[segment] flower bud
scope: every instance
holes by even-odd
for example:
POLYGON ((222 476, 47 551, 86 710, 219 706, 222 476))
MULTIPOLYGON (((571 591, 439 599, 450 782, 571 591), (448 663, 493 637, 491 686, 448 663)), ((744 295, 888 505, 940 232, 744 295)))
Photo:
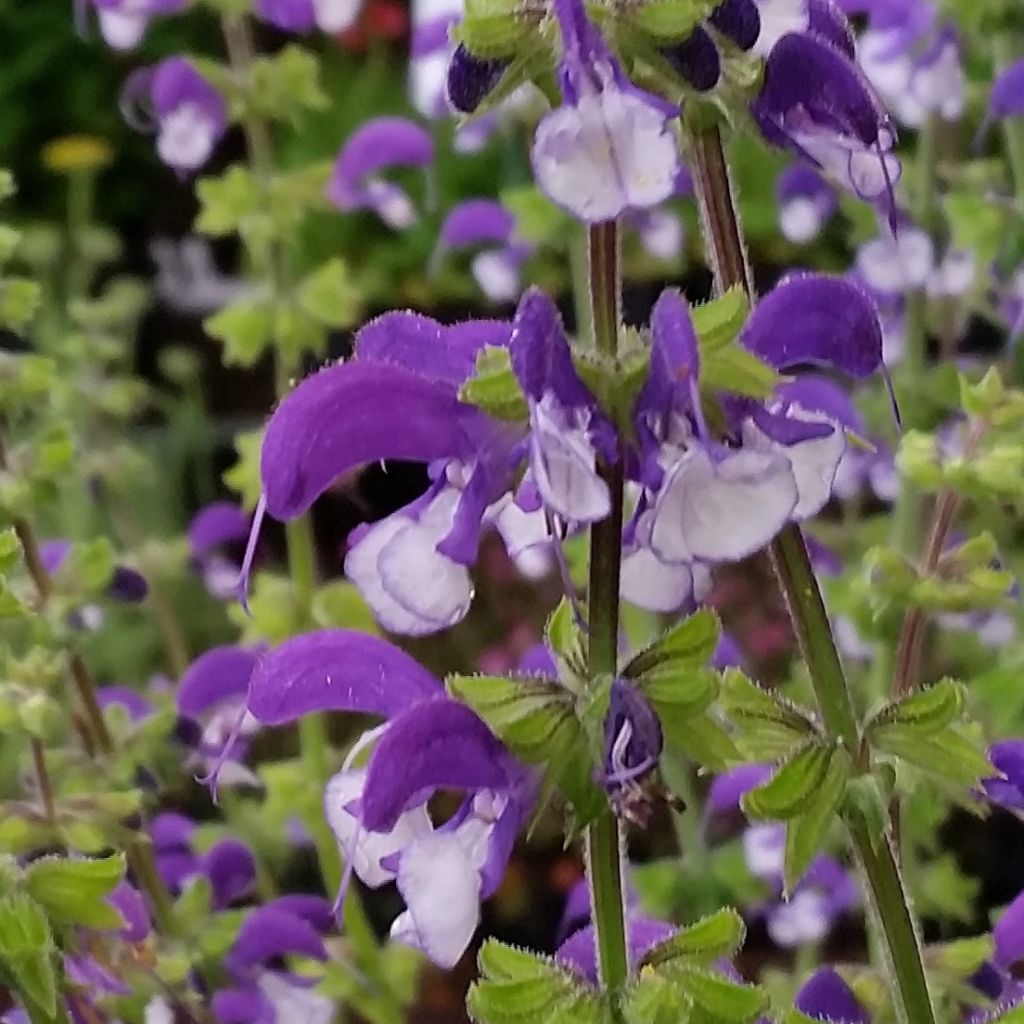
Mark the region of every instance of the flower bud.
POLYGON ((719 53, 710 35, 703 29, 698 27, 682 42, 661 50, 662 54, 676 71, 695 89, 702 92, 711 90, 718 82, 721 71, 721 62, 719 53))
POLYGON ((470 53, 461 43, 456 49, 449 65, 447 76, 447 92, 450 103, 457 110, 465 114, 473 113, 495 87, 508 65, 508 60, 478 58, 470 53))

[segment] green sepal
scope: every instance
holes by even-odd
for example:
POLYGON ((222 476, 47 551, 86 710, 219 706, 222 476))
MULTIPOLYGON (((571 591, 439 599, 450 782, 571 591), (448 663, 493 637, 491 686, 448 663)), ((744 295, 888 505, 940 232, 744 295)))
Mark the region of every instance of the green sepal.
POLYGON ((121 916, 105 899, 125 875, 125 856, 118 854, 106 857, 75 859, 49 855, 34 861, 25 871, 25 889, 47 913, 52 921, 100 929, 118 929, 124 926, 121 916))
POLYGON ((361 298, 345 261, 339 258, 332 258, 306 277, 298 286, 298 304, 304 312, 323 326, 338 329, 350 327, 359 320, 361 309, 361 298))
POLYGON ((735 285, 713 300, 691 307, 691 315, 694 328, 697 333, 700 353, 703 358, 733 343, 738 336, 746 321, 749 311, 749 301, 745 291, 740 285, 735 285))
POLYGON ((937 683, 883 708, 873 716, 866 729, 869 740, 876 729, 899 725, 923 736, 933 735, 950 725, 961 716, 965 703, 965 691, 963 685, 952 679, 946 678, 937 683))
POLYGON ((774 820, 788 820, 807 811, 811 806, 829 770, 832 749, 816 738, 807 741, 782 763, 767 782, 743 795, 741 804, 746 814, 752 818, 774 820))
POLYGON ((850 759, 844 749, 836 747, 831 752, 824 777, 820 784, 812 793, 810 802, 800 814, 788 822, 786 829, 786 841, 784 859, 784 877, 786 893, 792 893, 821 847, 830 826, 835 819, 843 798, 850 772, 850 759))
POLYGON ((564 596, 549 617, 545 626, 545 638, 547 647, 551 652, 559 671, 559 677, 566 687, 577 693, 583 693, 587 676, 586 657, 586 638, 576 619, 572 604, 564 596))
POLYGON ((996 1016, 991 1016, 986 1019, 986 1024, 1024 1024, 1024 1002, 1001 1012, 996 1012, 996 1016))
POLYGON ((634 434, 634 411, 637 399, 648 378, 650 351, 644 348, 637 348, 621 355, 616 359, 611 359, 589 350, 577 349, 572 352, 573 363, 579 377, 596 398, 599 406, 618 428, 622 437, 631 438, 634 434))
POLYGON ((452 39, 463 44, 473 55, 486 59, 497 59, 512 58, 526 51, 522 45, 525 37, 531 34, 531 27, 526 21, 519 19, 515 0, 467 0, 463 17, 451 33, 452 39))
POLYGON ((723 711, 738 730, 737 743, 743 753, 754 759, 777 760, 784 758, 798 745, 817 733, 815 725, 807 712, 782 696, 761 688, 738 669, 730 668, 723 673, 720 702, 723 711))
POLYGON ((690 1016, 690 1020, 701 1019, 697 1016, 702 1010, 706 1020, 723 1024, 749 1024, 758 1018, 769 1006, 769 997, 762 989, 749 985, 738 984, 718 974, 689 968, 673 970, 668 975, 678 982, 693 1005, 695 1013, 690 1016))
POLYGON ((714 653, 720 634, 720 623, 714 612, 703 608, 669 629, 648 646, 631 658, 621 670, 621 674, 642 686, 644 676, 659 675, 663 672, 704 666, 714 653))
POLYGON ((893 755, 930 773, 959 784, 976 786, 981 779, 999 774, 990 762, 981 742, 967 736, 961 728, 951 726, 931 735, 923 735, 913 727, 902 723, 877 727, 871 731, 870 742, 876 750, 893 755))
POLYGON ((733 343, 702 354, 700 378, 701 389, 716 392, 720 391, 762 400, 770 398, 786 378, 745 348, 733 343))
POLYGON ((630 12, 629 18, 635 26, 654 37, 661 43, 683 42, 701 22, 710 14, 714 4, 708 0, 650 0, 630 12))
POLYGON ((696 764, 712 771, 719 772, 743 761, 743 757, 730 736, 709 712, 693 715, 673 713, 672 704, 653 705, 662 719, 664 739, 666 746, 680 751, 696 764))
POLYGON ((58 978, 56 964, 57 951, 48 919, 42 907, 26 893, 17 892, 0 899, 0 974, 22 1001, 33 1022, 60 1020, 64 1019, 63 1013, 58 1014, 58 978))
POLYGON ((745 938, 746 927, 740 913, 730 908, 725 908, 681 929, 649 950, 642 958, 637 966, 640 971, 645 967, 657 967, 680 960, 687 960, 705 964, 724 956, 730 956, 740 948, 745 938))
POLYGON ((274 311, 270 304, 259 299, 242 298, 226 306, 204 322, 204 328, 210 336, 222 343, 224 364, 245 367, 253 367, 264 354, 274 337, 275 321, 274 311))
POLYGON ((492 417, 503 420, 524 421, 528 418, 528 410, 525 398, 511 366, 510 354, 506 347, 486 346, 477 354, 474 375, 464 382, 459 391, 459 400, 477 407, 492 417))
POLYGON ((881 761, 873 765, 871 774, 860 775, 849 780, 845 791, 843 813, 859 817, 873 835, 881 834, 889 827, 889 804, 895 785, 895 771, 891 765, 881 761))

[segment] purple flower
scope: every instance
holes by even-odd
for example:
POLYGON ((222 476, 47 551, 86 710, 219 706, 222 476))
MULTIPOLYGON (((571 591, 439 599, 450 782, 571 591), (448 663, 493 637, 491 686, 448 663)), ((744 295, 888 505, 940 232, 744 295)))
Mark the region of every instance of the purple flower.
POLYGON ((125 926, 117 933, 126 941, 134 943, 143 941, 149 934, 151 926, 150 916, 144 900, 138 890, 127 881, 122 880, 108 896, 107 900, 121 916, 125 926))
POLYGON ((327 188, 327 196, 341 211, 372 210, 391 228, 401 230, 411 227, 418 219, 418 214, 410 197, 400 186, 381 177, 381 172, 395 168, 428 168, 434 160, 434 141, 426 130, 412 121, 398 117, 379 117, 365 122, 346 141, 336 160, 331 180, 327 188))
POLYGON ((449 39, 449 31, 463 15, 463 0, 412 0, 412 36, 410 46, 409 77, 410 98, 415 108, 425 117, 435 118, 449 113, 446 99, 446 82, 448 78, 449 62, 453 54, 453 46, 449 39))
POLYGON ((109 685, 100 688, 97 692, 97 699, 101 708, 105 709, 112 705, 119 705, 124 708, 132 722, 138 722, 143 720, 153 713, 153 704, 137 690, 130 687, 118 685, 109 685))
MULTIPOLYGON (((809 868, 786 900, 778 899, 767 907, 767 929, 772 940, 781 947, 791 948, 807 944, 817 944, 825 938, 838 918, 859 903, 858 887, 848 871, 830 856, 818 855, 811 863, 809 868)), ((774 880, 781 890, 781 874, 785 843, 783 826, 766 825, 757 829, 777 829, 778 871, 774 880)), ((763 846, 767 841, 766 835, 761 841, 763 846)), ((769 880, 767 870, 762 876, 769 880)))
POLYGON ((779 206, 779 223, 781 231, 788 240, 797 244, 806 244, 817 237, 826 223, 834 214, 838 206, 836 193, 816 172, 802 164, 793 164, 780 176, 777 187, 779 206))
MULTIPOLYGON (((588 924, 570 936, 555 953, 555 960, 579 976, 590 985, 595 987, 599 985, 595 932, 593 925, 588 924)), ((672 925, 655 919, 643 917, 630 917, 627 921, 627 942, 629 963, 632 968, 653 948, 674 934, 677 929, 672 925)))
POLYGON ((117 50, 132 50, 140 44, 150 21, 155 17, 173 14, 183 9, 187 0, 89 0, 96 10, 101 34, 108 45, 117 50))
POLYGON ((533 290, 522 298, 511 332, 506 321, 472 321, 449 328, 415 313, 390 313, 363 327, 356 340, 354 360, 312 376, 281 404, 268 425, 260 462, 267 510, 279 520, 299 515, 345 470, 384 458, 429 463, 433 482, 424 495, 382 521, 353 531, 344 568, 386 629, 413 635, 435 632, 461 620, 474 594, 468 568, 474 562, 484 522, 492 522, 508 536, 513 554, 540 543, 546 535, 545 513, 571 524, 603 519, 609 508, 608 491, 594 469, 598 449, 609 459, 615 456, 614 431, 573 369, 566 335, 553 302, 533 290), (477 354, 484 345, 506 347, 529 409, 529 423, 497 422, 457 398, 457 388, 471 374, 477 354), (519 466, 526 459, 530 469, 509 508, 519 466))
POLYGON ((388 719, 384 725, 368 730, 354 745, 341 771, 329 782, 325 794, 325 813, 353 872, 372 888, 395 880, 407 906, 391 926, 392 938, 420 949, 441 966, 452 967, 465 951, 479 922, 479 903, 497 889, 516 836, 534 799, 533 780, 470 709, 447 698, 440 683, 407 655, 376 638, 350 631, 330 630, 299 637, 279 647, 261 662, 251 680, 249 710, 266 725, 290 722, 313 710, 340 710, 377 714, 388 719), (459 790, 466 795, 456 814, 439 828, 434 825, 426 804, 438 789, 459 790))
POLYGON ((755 0, 723 0, 712 12, 708 20, 713 27, 742 50, 750 50, 756 43, 761 33, 761 18, 758 6, 755 0))
POLYGON ((841 976, 831 966, 818 969, 801 988, 796 997, 795 1004, 797 1010, 815 1020, 827 1021, 831 1024, 869 1024, 869 1017, 841 976))
POLYGON ((773 766, 769 763, 754 763, 739 766, 715 777, 709 788, 706 805, 707 815, 732 813, 739 810, 741 797, 747 792, 766 782, 772 776, 773 766))
POLYGON ((1021 893, 1009 906, 998 920, 993 931, 995 950, 992 958, 994 965, 1004 973, 1009 973, 1012 967, 1024 958, 1024 893, 1021 893))
POLYGON ((765 138, 772 144, 797 153, 859 197, 892 208, 892 188, 900 173, 900 162, 892 152, 896 135, 882 106, 862 73, 843 53, 814 35, 788 34, 773 47, 766 63, 764 85, 751 110, 765 138))
POLYGON ((543 117, 537 128, 531 157, 538 186, 555 202, 583 221, 595 223, 616 218, 628 210, 658 205, 672 194, 680 162, 669 122, 679 111, 628 82, 594 25, 587 19, 581 0, 556 0, 555 9, 564 46, 559 78, 565 103, 543 117))
POLYGON ((1007 68, 998 75, 994 82, 991 95, 988 115, 990 119, 1002 119, 1024 115, 1024 59, 1021 59, 1007 68))
POLYGON ((692 88, 700 92, 707 92, 714 88, 718 82, 721 74, 721 59, 718 49, 710 35, 706 30, 698 26, 683 41, 661 50, 662 54, 675 71, 685 79, 692 88))
POLYGON ((992 803, 1011 811, 1024 812, 1024 740, 1007 740, 992 744, 989 749, 989 760, 1002 775, 981 780, 984 794, 992 803))
POLYGON ((192 663, 181 679, 176 698, 179 713, 202 727, 197 750, 200 765, 206 772, 215 771, 219 782, 229 785, 247 784, 258 785, 259 779, 242 763, 246 752, 246 739, 259 730, 259 723, 245 711, 250 678, 260 658, 262 647, 219 646, 207 651, 192 663))
POLYGON ((446 83, 448 100, 453 108, 460 113, 469 114, 475 112, 480 105, 497 85, 510 61, 503 59, 489 59, 476 57, 461 44, 456 48, 448 65, 446 83))
POLYGON ((217 501, 203 507, 189 525, 187 536, 193 566, 202 573, 207 588, 214 597, 224 600, 237 596, 241 564, 227 555, 229 547, 244 545, 250 531, 250 517, 234 503, 226 501, 217 501))
POLYGON ((779 39, 790 33, 806 32, 809 28, 810 14, 809 0, 757 0, 759 32, 753 48, 754 52, 763 57, 767 57, 779 39))
POLYGON ((358 17, 362 0, 256 0, 255 9, 258 16, 284 32, 305 33, 317 28, 326 33, 339 33, 352 26, 358 17))
POLYGON ((521 268, 531 251, 531 247, 513 240, 515 219, 498 201, 484 199, 473 199, 459 204, 451 210, 441 227, 440 243, 447 250, 477 248, 471 264, 473 276, 485 295, 494 302, 507 302, 515 300, 521 289, 521 268))
POLYGON ((643 782, 657 767, 663 747, 663 737, 659 719, 642 694, 626 680, 617 679, 612 683, 609 708, 604 721, 604 776, 602 780, 616 814, 645 827, 651 822, 651 802, 643 787, 643 782))

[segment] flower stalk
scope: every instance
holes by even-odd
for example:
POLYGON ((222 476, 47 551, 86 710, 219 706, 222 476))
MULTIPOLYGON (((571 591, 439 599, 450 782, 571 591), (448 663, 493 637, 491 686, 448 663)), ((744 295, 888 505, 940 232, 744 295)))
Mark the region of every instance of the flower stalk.
MULTIPOLYGON (((614 1018, 621 1019, 617 995, 627 978, 629 969, 623 889, 621 842, 618 819, 608 811, 588 827, 586 838, 587 874, 590 886, 600 978, 609 997, 614 1018)), ((611 494, 611 514, 591 529, 588 594, 589 672, 592 681, 613 675, 617 669, 621 540, 623 516, 623 469, 621 459, 614 465, 599 464, 598 470, 611 494)), ((620 294, 618 222, 610 221, 590 226, 588 233, 590 307, 596 350, 614 358, 618 347, 620 294)))
MULTIPOLYGON (((771 545, 770 552, 802 655, 806 663, 822 720, 829 735, 843 744, 857 761, 863 762, 859 728, 849 687, 841 664, 822 597, 799 526, 790 523, 771 545)), ((916 926, 888 836, 873 836, 861 817, 850 814, 846 820, 854 851, 866 878, 870 900, 880 924, 894 985, 893 995, 898 1017, 905 1024, 935 1024, 936 1018, 927 983, 916 926)), ((752 305, 756 300, 720 130, 715 126, 696 133, 693 142, 695 180, 705 237, 718 289, 740 285, 746 290, 752 305)))

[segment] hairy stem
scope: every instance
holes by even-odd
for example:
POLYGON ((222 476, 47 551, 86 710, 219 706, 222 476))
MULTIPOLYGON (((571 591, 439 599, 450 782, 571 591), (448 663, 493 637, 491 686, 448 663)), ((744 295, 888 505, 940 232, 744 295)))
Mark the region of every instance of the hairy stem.
POLYGON ((37 737, 31 737, 30 744, 38 790, 46 819, 51 826, 56 824, 56 811, 52 784, 47 764, 44 745, 37 737))
MULTIPOLYGON (((619 824, 614 815, 608 811, 588 827, 585 847, 588 877, 590 882, 598 963, 602 985, 608 994, 614 1019, 621 1020, 618 997, 629 971, 623 889, 623 873, 619 824)), ((621 458, 613 465, 599 464, 598 469, 611 494, 611 514, 591 529, 588 596, 588 668, 592 681, 615 674, 617 666, 619 627, 619 597, 621 536, 623 516, 623 473, 621 458)), ((600 353, 614 357, 618 347, 620 288, 618 226, 614 221, 591 226, 588 236, 589 264, 589 295, 595 347, 600 353)))
MULTIPOLYGON (((806 662, 821 716, 829 735, 843 743, 856 758, 861 759, 859 731, 849 688, 842 668, 823 601, 799 526, 789 524, 771 545, 771 555, 802 654, 806 662)), ((855 851, 860 860, 882 932, 894 982, 894 999, 900 1020, 908 1024, 935 1024, 935 1015, 928 990, 918 938, 908 899, 887 837, 874 837, 857 816, 847 822, 855 851)), ((694 143, 696 188, 710 257, 719 290, 738 285, 745 288, 752 304, 756 298, 746 260, 741 226, 736 208, 720 131, 716 127, 697 134, 694 143)))

